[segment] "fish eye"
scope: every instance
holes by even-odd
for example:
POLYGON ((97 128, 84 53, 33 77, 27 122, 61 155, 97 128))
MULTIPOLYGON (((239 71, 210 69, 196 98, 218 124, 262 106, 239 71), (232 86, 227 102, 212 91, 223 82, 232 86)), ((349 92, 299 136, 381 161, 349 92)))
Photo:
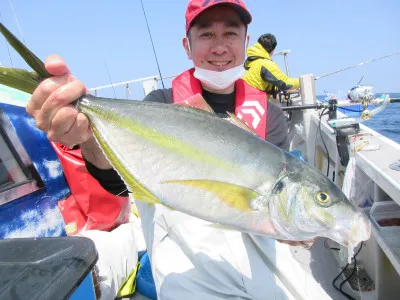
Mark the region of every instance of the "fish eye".
POLYGON ((330 202, 330 197, 328 193, 320 191, 320 192, 317 193, 315 197, 317 202, 323 205, 329 204, 330 202))

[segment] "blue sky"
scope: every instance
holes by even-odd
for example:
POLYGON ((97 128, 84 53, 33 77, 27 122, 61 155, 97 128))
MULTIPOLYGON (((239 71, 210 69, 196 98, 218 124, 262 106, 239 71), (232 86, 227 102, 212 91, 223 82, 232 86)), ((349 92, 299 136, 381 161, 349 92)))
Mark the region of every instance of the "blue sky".
MULTIPOLYGON (((10 2, 13 7, 23 33, 25 43, 42 59, 53 53, 61 54, 65 58, 74 74, 84 82, 89 88, 158 74, 157 68, 139 0, 102 1, 86 0, 55 1, 47 0, 26 1, 22 0, 5 0, 0 2, 0 10, 4 24, 20 38, 22 38, 10 2)), ((380 56, 400 51, 400 2, 396 0, 346 0, 325 1, 309 0, 298 1, 262 0, 246 0, 247 5, 253 16, 253 21, 249 28, 252 45, 260 35, 267 32, 274 33, 278 40, 277 50, 290 49, 289 62, 290 74, 295 77, 308 72, 318 75, 380 56)), ((163 76, 175 75, 192 66, 185 53, 181 44, 185 23, 184 16, 187 0, 143 0, 163 76)), ((372 84, 377 92, 400 92, 400 55, 398 55, 328 77, 317 81, 317 93, 322 94, 324 90, 339 93, 353 87, 364 75, 363 84, 372 84)), ((5 66, 11 65, 4 38, 0 40, 0 63, 5 66)), ((24 63, 13 50, 10 50, 13 63, 16 67, 27 68, 24 63)), ((132 97, 140 100, 143 96, 141 85, 132 85, 132 97)), ((116 88, 116 93, 119 98, 126 96, 123 88, 116 88)), ((274 59, 284 70, 284 63, 281 56, 274 59)), ((111 90, 103 96, 114 97, 111 90)), ((170 87, 170 79, 164 83, 170 87)))

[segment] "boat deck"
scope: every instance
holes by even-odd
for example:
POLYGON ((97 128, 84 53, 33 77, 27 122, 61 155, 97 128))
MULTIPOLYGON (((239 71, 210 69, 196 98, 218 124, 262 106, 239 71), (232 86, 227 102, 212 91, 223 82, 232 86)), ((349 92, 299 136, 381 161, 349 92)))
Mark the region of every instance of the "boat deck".
POLYGON ((362 126, 363 131, 368 134, 361 135, 359 139, 363 139, 367 144, 365 147, 365 151, 362 149, 357 152, 357 164, 369 177, 373 179, 375 183, 379 185, 381 189, 385 191, 390 197, 400 205, 400 145, 386 138, 375 132, 374 135, 368 133, 372 131, 372 130, 366 127, 362 126), (397 164, 397 170, 390 167, 397 164), (372 151, 367 149, 372 148, 372 151))
MULTIPOLYGON (((324 299, 332 299, 337 300, 346 299, 342 294, 333 287, 332 282, 335 277, 340 273, 341 268, 339 268, 337 254, 333 253, 334 250, 327 249, 324 243, 325 239, 321 238, 315 242, 313 246, 309 249, 306 249, 300 246, 291 246, 291 251, 293 256, 303 268, 304 270, 313 275, 321 286, 325 291, 327 297, 324 299)), ((354 293, 347 284, 343 286, 343 290, 357 299, 370 300, 375 299, 375 294, 366 292, 359 294, 354 293)), ((130 299, 135 300, 148 300, 148 298, 137 293, 130 299)), ((338 280, 336 284, 338 286, 346 278, 342 275, 338 280)))

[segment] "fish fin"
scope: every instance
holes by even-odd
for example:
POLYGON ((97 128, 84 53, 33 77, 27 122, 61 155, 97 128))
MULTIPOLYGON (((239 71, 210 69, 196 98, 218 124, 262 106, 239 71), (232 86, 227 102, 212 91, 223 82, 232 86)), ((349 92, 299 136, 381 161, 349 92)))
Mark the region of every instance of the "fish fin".
POLYGON ((235 115, 229 112, 227 112, 227 113, 229 117, 227 120, 231 123, 251 133, 255 135, 257 135, 257 133, 244 122, 235 115))
POLYGON ((30 50, 16 37, 0 22, 0 31, 6 39, 11 46, 18 52, 25 61, 38 75, 42 79, 47 78, 51 76, 47 71, 43 62, 30 50))
POLYGON ((140 201, 148 203, 150 207, 150 204, 161 203, 161 201, 155 196, 145 188, 139 184, 133 188, 132 194, 134 199, 140 201))
POLYGON ((252 205, 252 201, 260 195, 253 190, 242 186, 229 183, 225 182, 209 180, 171 180, 163 183, 170 184, 179 184, 189 186, 196 188, 205 190, 213 193, 224 203, 236 209, 243 211, 248 211, 253 210, 252 205))
POLYGON ((140 218, 140 216, 136 205, 134 201, 131 205, 131 213, 133 214, 138 218, 140 218))
POLYGON ((35 72, 30 72, 26 70, 22 69, 12 68, 0 67, 0 83, 7 86, 23 91, 27 93, 32 94, 33 92, 39 84, 41 80, 40 76, 35 72))
POLYGON ((181 102, 175 104, 175 105, 191 107, 199 109, 212 113, 214 113, 214 111, 205 100, 200 93, 195 95, 181 102))

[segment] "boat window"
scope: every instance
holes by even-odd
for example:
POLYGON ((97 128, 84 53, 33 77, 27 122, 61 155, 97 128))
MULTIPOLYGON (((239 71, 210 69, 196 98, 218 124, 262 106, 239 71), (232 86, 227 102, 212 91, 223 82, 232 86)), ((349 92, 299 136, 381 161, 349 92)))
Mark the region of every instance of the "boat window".
POLYGON ((44 186, 42 181, 39 175, 22 145, 9 121, 5 115, 0 109, 0 205, 4 204, 36 191, 44 186))

